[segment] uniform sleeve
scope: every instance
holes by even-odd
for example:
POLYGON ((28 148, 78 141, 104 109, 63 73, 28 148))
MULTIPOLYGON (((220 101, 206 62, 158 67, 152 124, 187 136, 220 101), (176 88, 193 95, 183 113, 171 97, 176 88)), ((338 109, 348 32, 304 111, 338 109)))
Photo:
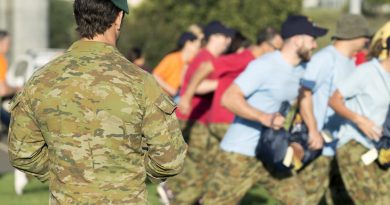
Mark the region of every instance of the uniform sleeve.
POLYGON ((181 172, 184 160, 186 154, 187 146, 183 138, 174 110, 176 109, 176 104, 167 95, 163 94, 161 90, 153 79, 147 78, 145 82, 144 94, 145 96, 145 109, 142 132, 146 139, 146 143, 148 148, 147 155, 145 159, 146 170, 149 177, 153 180, 164 180, 168 177, 175 176, 181 172))
POLYGON ((36 177, 43 182, 48 180, 49 172, 49 168, 48 147, 33 115, 23 95, 15 97, 12 105, 10 129, 8 139, 8 147, 10 162, 16 168, 28 174, 30 174, 36 177))
POLYGON ((328 52, 324 52, 314 55, 312 58, 307 64, 305 73, 300 81, 300 86, 307 89, 311 90, 312 92, 316 92, 318 89, 327 79, 331 75, 333 62, 332 54, 328 52), (331 64, 328 62, 332 62, 331 64))
POLYGON ((269 68, 267 66, 263 66, 261 62, 262 61, 255 61, 250 63, 246 69, 234 80, 234 83, 239 86, 245 97, 247 97, 254 93, 257 89, 259 89, 264 82, 271 76, 269 72, 269 68))
POLYGON ((361 92, 363 89, 363 87, 366 83, 366 79, 371 79, 366 71, 365 68, 361 68, 354 70, 354 72, 346 79, 339 84, 337 88, 341 94, 344 98, 349 98, 354 96, 361 92))

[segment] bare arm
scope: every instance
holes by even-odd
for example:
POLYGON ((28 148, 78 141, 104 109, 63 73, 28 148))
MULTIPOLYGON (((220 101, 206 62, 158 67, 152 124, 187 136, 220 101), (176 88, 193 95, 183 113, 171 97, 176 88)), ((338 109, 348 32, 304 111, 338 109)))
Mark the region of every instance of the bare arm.
POLYGON ((253 107, 247 103, 244 95, 239 86, 234 83, 226 90, 227 91, 223 94, 221 104, 236 115, 241 117, 252 121, 256 121, 261 123, 265 126, 275 128, 273 129, 278 129, 282 127, 284 122, 284 118, 279 114, 268 114, 261 111, 253 107))
POLYGON ((344 98, 338 89, 336 91, 332 96, 330 99, 329 104, 335 111, 336 113, 345 118, 355 123, 364 134, 371 139, 376 140, 380 138, 381 134, 379 130, 377 130, 376 125, 371 120, 352 111, 346 107, 344 102, 344 98))
POLYGON ((215 90, 216 86, 210 83, 213 83, 208 81, 210 80, 204 80, 209 74, 213 72, 214 68, 211 62, 207 62, 202 64, 201 64, 200 68, 195 72, 185 92, 181 98, 180 97, 179 107, 181 111, 183 114, 187 114, 191 111, 190 108, 191 101, 194 95, 202 93, 201 91, 208 91, 207 88, 214 88, 215 90))
POLYGON ((200 85, 196 88, 196 94, 202 95, 207 94, 213 92, 217 88, 218 84, 218 80, 203 80, 200 85))
POLYGON ((196 88, 201 87, 198 85, 201 85, 204 80, 209 74, 213 72, 214 68, 211 62, 205 62, 207 63, 203 63, 200 67, 194 74, 191 79, 190 83, 188 85, 187 89, 184 94, 183 96, 187 97, 188 98, 192 98, 194 95, 199 90, 196 88))
POLYGON ((312 92, 311 90, 303 88, 301 88, 300 91, 300 113, 305 123, 308 128, 309 134, 309 144, 310 148, 315 149, 313 150, 320 149, 323 147, 323 139, 318 131, 317 124, 313 111, 313 107, 312 92))

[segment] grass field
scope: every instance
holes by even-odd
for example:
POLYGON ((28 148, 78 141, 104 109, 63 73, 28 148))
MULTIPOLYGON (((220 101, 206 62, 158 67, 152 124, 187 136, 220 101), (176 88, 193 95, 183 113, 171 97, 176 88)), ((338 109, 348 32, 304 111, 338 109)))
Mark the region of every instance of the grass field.
MULTIPOLYGON (((15 194, 13 184, 13 174, 7 174, 0 176, 0 205, 43 205, 48 204, 48 184, 43 184, 36 180, 32 178, 26 187, 23 195, 19 196, 15 194)), ((266 192, 263 188, 256 187, 251 189, 247 196, 243 199, 241 204, 250 205, 274 205, 278 203, 276 201, 268 197, 266 192)), ((161 205, 157 196, 156 189, 156 185, 152 184, 148 184, 149 200, 152 205, 161 205)))

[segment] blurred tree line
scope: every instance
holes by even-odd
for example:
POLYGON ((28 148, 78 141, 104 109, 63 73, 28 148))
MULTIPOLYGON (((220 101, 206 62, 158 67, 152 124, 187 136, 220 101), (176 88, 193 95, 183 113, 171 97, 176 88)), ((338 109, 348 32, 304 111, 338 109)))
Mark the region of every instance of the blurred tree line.
MULTIPOLYGON (((250 39, 254 42, 257 32, 261 29, 267 26, 272 26, 278 29, 282 21, 291 13, 301 13, 302 0, 191 0, 144 0, 138 7, 130 9, 130 13, 125 19, 118 45, 119 50, 126 55, 128 50, 132 47, 139 47, 143 49, 149 67, 153 68, 161 59, 165 55, 175 47, 176 41, 181 32, 187 30, 188 26, 192 24, 204 25, 211 20, 219 20, 229 26, 239 30, 250 39)), ((72 12, 72 4, 67 1, 59 0, 50 0, 50 46, 65 48, 69 46, 78 37, 75 31, 74 18, 72 12)))

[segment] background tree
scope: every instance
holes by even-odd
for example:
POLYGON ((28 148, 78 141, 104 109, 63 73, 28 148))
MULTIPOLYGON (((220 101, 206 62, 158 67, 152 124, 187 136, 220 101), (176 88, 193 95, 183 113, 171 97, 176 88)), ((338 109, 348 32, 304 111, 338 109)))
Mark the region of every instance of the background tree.
POLYGON ((253 41, 258 31, 266 26, 271 25, 279 28, 281 23, 289 13, 300 13, 302 4, 300 0, 195 0, 180 0, 179 4, 177 0, 145 0, 140 6, 132 10, 128 18, 126 24, 122 29, 122 34, 119 43, 119 48, 124 54, 129 47, 137 46, 143 48, 149 66, 154 67, 158 62, 165 55, 175 47, 176 40, 181 32, 185 31, 189 25, 196 23, 202 25, 214 19, 219 20, 232 27, 238 29, 253 41))
POLYGON ((49 47, 54 48, 65 48, 69 47, 74 40, 77 39, 77 34, 75 30, 75 25, 74 20, 72 3, 68 1, 60 0, 50 0, 49 3, 49 47))
MULTIPOLYGON (((120 51, 126 55, 128 50, 132 47, 139 47, 143 49, 149 67, 153 68, 161 59, 165 55, 174 48, 177 39, 181 32, 187 30, 188 26, 195 23, 196 24, 203 25, 212 20, 220 20, 229 26, 239 30, 249 38, 254 41, 256 35, 259 30, 267 26, 273 26, 278 29, 281 23, 289 13, 300 13, 302 4, 301 0, 200 0, 144 0, 139 6, 130 10, 130 14, 126 16, 118 46, 120 51)), ((67 48, 73 41, 77 39, 73 14, 72 4, 70 1, 58 0, 50 0, 50 47, 61 48, 67 48)))

